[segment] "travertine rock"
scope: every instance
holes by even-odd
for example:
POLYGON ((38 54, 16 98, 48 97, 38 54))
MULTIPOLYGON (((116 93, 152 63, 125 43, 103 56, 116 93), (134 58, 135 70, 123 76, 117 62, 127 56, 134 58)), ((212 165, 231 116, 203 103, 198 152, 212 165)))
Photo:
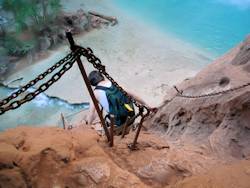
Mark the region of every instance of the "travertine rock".
MULTIPOLYGON (((172 99, 165 102, 151 122, 147 122, 153 127, 159 129, 159 126, 164 127, 165 136, 169 140, 182 142, 185 146, 187 143, 205 148, 210 152, 222 158, 232 158, 243 159, 250 155, 250 85, 241 89, 224 94, 211 97, 207 97, 195 99, 181 98, 176 96, 175 90, 169 91, 173 94, 165 99, 172 99)), ((250 59, 249 53, 250 37, 243 43, 234 49, 229 53, 215 61, 202 71, 194 78, 184 82, 177 87, 182 90, 184 95, 201 95, 216 92, 233 88, 250 82, 249 78, 250 73, 244 70, 250 59)))
POLYGON ((68 187, 72 188, 83 187, 126 187, 127 185, 130 187, 147 187, 144 183, 141 182, 139 178, 116 165, 98 144, 99 138, 95 132, 86 128, 79 128, 71 131, 67 131, 60 128, 43 128, 19 127, 18 128, 9 130, 0 134, 0 187, 37 187, 41 188, 58 187, 68 187))

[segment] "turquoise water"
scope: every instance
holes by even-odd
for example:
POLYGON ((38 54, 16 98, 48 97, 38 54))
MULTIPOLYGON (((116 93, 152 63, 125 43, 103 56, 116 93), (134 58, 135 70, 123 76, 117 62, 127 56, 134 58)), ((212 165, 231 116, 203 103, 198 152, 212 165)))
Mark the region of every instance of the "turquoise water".
MULTIPOLYGON (((64 115, 67 122, 70 123, 74 122, 73 119, 75 114, 83 109, 87 109, 89 105, 85 103, 79 104, 68 104, 67 102, 57 98, 52 98, 42 93, 35 98, 35 99, 28 103, 24 104, 16 110, 11 110, 6 112, 2 115, 0 115, 0 131, 2 131, 9 128, 13 128, 21 125, 32 126, 58 126, 62 127, 61 112, 64 115)), ((16 90, 0 86, 0 99, 2 99, 9 95, 16 90)))
POLYGON ((183 39, 204 49, 218 56, 224 53, 233 47, 245 38, 250 32, 250 0, 172 0, 114 0, 115 3, 123 10, 129 14, 148 23, 152 26, 158 27, 162 30, 183 39))

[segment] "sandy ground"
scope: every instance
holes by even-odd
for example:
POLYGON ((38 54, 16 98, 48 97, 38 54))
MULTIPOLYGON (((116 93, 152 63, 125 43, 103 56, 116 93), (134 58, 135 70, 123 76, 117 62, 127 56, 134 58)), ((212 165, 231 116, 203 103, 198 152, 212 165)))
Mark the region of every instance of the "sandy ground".
POLYGON ((98 137, 94 131, 83 125, 82 127, 68 131, 58 128, 50 128, 46 127, 40 128, 20 127, 6 131, 0 134, 0 157, 1 161, 0 178, 0 185, 3 187, 70 187, 74 188, 81 187, 151 187, 186 188, 203 188, 214 187, 223 188, 249 188, 249 178, 250 160, 245 160, 235 161, 229 165, 226 165, 212 156, 206 154, 200 149, 194 148, 190 146, 183 149, 175 147, 168 143, 157 135, 149 132, 142 131, 137 145, 140 150, 134 151, 130 151, 126 145, 132 142, 135 133, 128 134, 124 139, 115 136, 114 147, 109 148, 105 138, 98 137))
MULTIPOLYGON (((161 32, 145 24, 128 17, 120 10, 115 8, 105 1, 100 2, 99 5, 95 10, 107 15, 115 16, 119 19, 119 24, 113 27, 109 27, 94 31, 83 36, 77 36, 75 39, 77 43, 85 47, 91 47, 96 55, 101 59, 107 70, 113 77, 116 81, 126 88, 136 93, 153 106, 159 105, 162 101, 166 93, 165 91, 179 82, 187 78, 192 77, 213 59, 213 55, 208 53, 174 37, 161 32)), ((90 100, 76 63, 73 68, 60 79, 60 81, 53 85, 46 93, 52 96, 57 96, 72 103, 88 102, 90 100)), ((5 82, 8 83, 15 79, 23 77, 23 81, 12 83, 15 85, 22 85, 52 65, 62 57, 66 55, 69 51, 67 44, 56 50, 49 52, 49 57, 10 76, 5 82)), ((80 7, 92 10, 95 2, 91 1, 85 4, 79 3, 82 1, 74 1, 74 3, 63 1, 67 8, 66 10, 75 10, 80 7)), ((88 72, 94 69, 83 59, 84 64, 88 72)))

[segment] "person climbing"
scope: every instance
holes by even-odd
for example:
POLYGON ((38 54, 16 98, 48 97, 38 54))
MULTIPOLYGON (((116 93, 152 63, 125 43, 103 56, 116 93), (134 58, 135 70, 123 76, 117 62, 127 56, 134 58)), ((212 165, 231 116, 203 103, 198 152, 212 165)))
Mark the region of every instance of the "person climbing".
MULTIPOLYGON (((90 82, 90 83, 94 88, 94 94, 97 100, 106 114, 105 119, 106 123, 107 121, 108 123, 110 116, 108 115, 113 114, 115 118, 114 121, 116 127, 120 127, 120 126, 124 125, 128 117, 132 118, 135 114, 134 106, 133 105, 125 95, 107 79, 100 73, 97 71, 93 71, 89 74, 88 78, 90 82)), ((97 114, 94 105, 92 101, 91 101, 88 115, 86 121, 87 124, 92 124, 95 119, 97 114)), ((132 96, 140 103, 151 109, 147 103, 142 99, 134 94, 130 92, 126 92, 131 96, 132 96)))

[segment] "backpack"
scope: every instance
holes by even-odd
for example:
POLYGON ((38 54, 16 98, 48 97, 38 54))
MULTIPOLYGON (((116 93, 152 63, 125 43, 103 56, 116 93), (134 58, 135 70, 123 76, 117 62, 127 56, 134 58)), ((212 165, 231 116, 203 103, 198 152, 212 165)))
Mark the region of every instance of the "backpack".
POLYGON ((133 103, 128 99, 128 97, 123 94, 118 88, 113 85, 110 87, 98 86, 97 85, 95 89, 97 89, 105 91, 109 106, 109 114, 113 114, 115 117, 115 125, 120 126, 126 122, 127 117, 133 117, 135 114, 133 103))

